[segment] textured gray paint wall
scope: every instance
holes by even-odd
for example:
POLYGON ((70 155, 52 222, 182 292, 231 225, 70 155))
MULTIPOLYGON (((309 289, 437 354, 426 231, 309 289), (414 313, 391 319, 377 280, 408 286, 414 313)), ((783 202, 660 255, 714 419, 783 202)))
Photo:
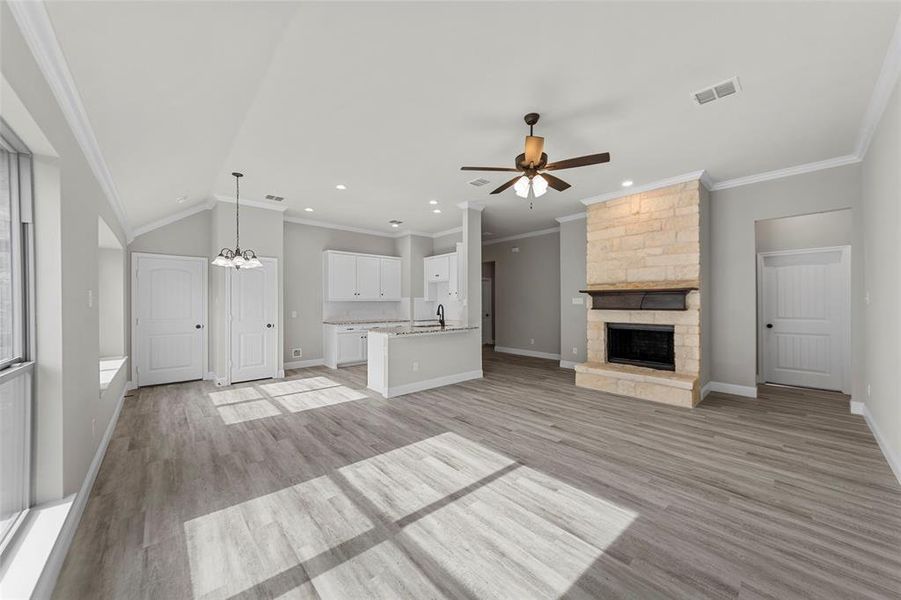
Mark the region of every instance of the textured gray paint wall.
POLYGON ((587 306, 590 301, 588 296, 578 292, 586 287, 586 270, 587 232, 585 219, 560 223, 560 232, 560 344, 561 360, 579 363, 587 361, 587 306), (573 298, 580 298, 582 304, 573 304, 573 298))

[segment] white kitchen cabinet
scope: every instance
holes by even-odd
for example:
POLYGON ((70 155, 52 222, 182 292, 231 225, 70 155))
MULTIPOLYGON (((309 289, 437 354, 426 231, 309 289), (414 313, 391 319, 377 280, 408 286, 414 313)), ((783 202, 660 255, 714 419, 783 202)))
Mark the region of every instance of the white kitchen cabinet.
POLYGON ((397 301, 401 300, 402 294, 402 267, 401 260, 392 258, 379 258, 380 264, 379 263, 380 274, 380 299, 386 301, 397 301))
POLYGON ((449 255, 449 267, 448 290, 447 295, 449 299, 456 300, 458 297, 458 283, 459 279, 458 266, 458 257, 456 253, 449 255))
POLYGON ((356 300, 356 256, 342 253, 328 253, 326 262, 328 299, 334 301, 356 300))
POLYGON ((335 251, 325 251, 324 256, 324 285, 327 301, 401 301, 401 276, 402 264, 400 258, 335 251))
POLYGON ((448 281, 450 269, 449 262, 449 255, 438 255, 440 256, 426 257, 424 261, 425 280, 430 283, 436 283, 448 281))
POLYGON ((366 334, 362 331, 354 331, 350 332, 337 333, 337 364, 348 364, 357 362, 361 362, 365 360, 365 348, 364 339, 366 334))

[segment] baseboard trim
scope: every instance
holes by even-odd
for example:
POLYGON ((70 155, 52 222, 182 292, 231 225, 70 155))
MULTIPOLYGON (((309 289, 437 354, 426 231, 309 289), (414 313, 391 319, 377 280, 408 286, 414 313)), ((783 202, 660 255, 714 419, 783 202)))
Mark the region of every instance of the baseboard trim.
POLYGON ((454 384, 474 379, 479 379, 483 377, 483 370, 475 370, 466 372, 455 374, 388 388, 385 392, 381 392, 384 397, 390 398, 435 388, 454 384))
POLYGON ((39 599, 50 598, 55 587, 57 580, 81 519, 90 494, 117 423, 128 387, 123 390, 118 400, 112 416, 100 443, 81 487, 74 500, 58 537, 51 551, 46 564, 32 594, 32 599, 39 599))
POLYGON ((549 353, 523 349, 509 347, 495 346, 494 350, 498 352, 524 356, 554 360, 560 360, 560 354, 549 353))
POLYGON ((850 414, 860 415, 864 415, 865 407, 865 403, 851 399, 849 403, 850 414))
POLYGON ((861 413, 853 413, 856 414, 861 414, 870 430, 889 466, 899 483, 901 485, 901 456, 895 455, 889 446, 884 435, 880 431, 866 405, 862 402, 858 402, 852 401, 852 405, 861 405, 861 413))
POLYGON ((293 369, 297 369, 324 365, 324 358, 318 358, 316 359, 312 359, 300 361, 287 362, 283 365, 285 370, 293 369))
POLYGON ((560 368, 574 370, 576 365, 581 363, 578 363, 574 361, 560 360, 559 365, 560 368))
POLYGON ((711 392, 716 392, 752 398, 757 398, 757 386, 746 386, 721 382, 710 381, 701 388, 701 400, 711 392))

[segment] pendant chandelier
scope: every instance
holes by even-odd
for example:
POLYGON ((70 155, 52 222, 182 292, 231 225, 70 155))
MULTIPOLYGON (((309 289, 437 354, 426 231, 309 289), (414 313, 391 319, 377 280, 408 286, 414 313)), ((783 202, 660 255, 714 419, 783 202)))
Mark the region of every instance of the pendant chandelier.
POLYGON ((257 257, 253 250, 241 250, 240 245, 239 199, 239 182, 243 174, 238 172, 233 172, 236 182, 236 244, 234 250, 223 248, 218 255, 212 262, 213 265, 238 269, 245 268, 243 269, 257 268, 262 266, 261 262, 257 257))

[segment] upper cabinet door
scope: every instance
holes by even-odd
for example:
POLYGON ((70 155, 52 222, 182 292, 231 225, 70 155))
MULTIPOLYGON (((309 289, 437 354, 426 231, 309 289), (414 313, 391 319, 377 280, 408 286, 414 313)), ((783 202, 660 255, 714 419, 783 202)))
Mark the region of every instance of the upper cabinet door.
POLYGON ((397 301, 401 300, 402 294, 402 275, 401 260, 388 258, 380 258, 380 299, 387 301, 397 301))
POLYGON ((367 256, 356 256, 356 284, 357 300, 363 300, 376 301, 381 299, 380 276, 380 258, 367 256))
POLYGON ((449 299, 456 299, 458 296, 458 257, 456 253, 449 256, 448 295, 449 299))
POLYGON ((425 263, 425 267, 426 281, 431 282, 444 282, 449 280, 449 256, 444 256, 428 257, 424 259, 425 263))
POLYGON ((356 256, 352 255, 336 253, 327 253, 327 265, 328 273, 327 277, 328 297, 329 301, 349 301, 357 299, 356 274, 356 256))

